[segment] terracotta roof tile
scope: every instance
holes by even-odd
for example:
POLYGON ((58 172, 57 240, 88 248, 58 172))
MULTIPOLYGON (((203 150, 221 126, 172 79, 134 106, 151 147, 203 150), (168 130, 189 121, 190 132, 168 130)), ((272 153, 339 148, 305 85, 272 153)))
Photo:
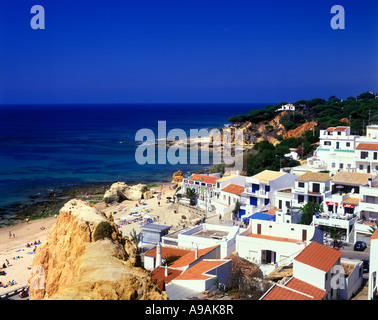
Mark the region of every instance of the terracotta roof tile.
POLYGON ((370 238, 369 240, 372 241, 370 240, 374 240, 378 239, 378 229, 376 229, 373 234, 370 238))
POLYGON ((370 143, 359 143, 357 147, 356 148, 356 149, 361 150, 378 150, 378 144, 370 143))
MULTIPOLYGON (((195 250, 191 251, 172 263, 170 266, 173 268, 179 268, 187 266, 196 260, 195 257, 195 250)), ((201 249, 198 250, 198 258, 199 258, 208 253, 217 247, 218 246, 214 246, 212 247, 201 249)))
MULTIPOLYGON (((165 259, 171 256, 179 256, 181 257, 185 255, 190 252, 191 252, 191 250, 179 249, 180 248, 168 247, 162 246, 161 249, 162 258, 165 259)), ((153 248, 145 253, 146 256, 149 256, 156 257, 156 247, 153 248)))
POLYGON ((239 195, 244 192, 245 188, 244 186, 241 186, 233 184, 229 184, 229 185, 222 189, 222 191, 228 192, 231 193, 238 195, 239 195))
POLYGON ((230 260, 202 260, 175 278, 177 280, 205 280, 210 278, 214 276, 215 275, 206 275, 206 271, 207 272, 229 261, 230 260))
POLYGON ((263 300, 322 300, 327 292, 305 282, 295 278, 291 278, 284 286, 280 285, 276 285, 264 296, 263 300))
POLYGON ((304 250, 295 257, 294 260, 308 265, 321 270, 327 272, 332 268, 341 256, 342 252, 318 243, 314 242, 307 246, 304 250))
POLYGON ((194 174, 188 179, 190 180, 194 180, 206 183, 214 184, 215 185, 217 180, 221 179, 218 177, 211 176, 198 174, 194 174))
POLYGON ((158 280, 163 279, 165 283, 168 283, 177 277, 182 273, 182 270, 172 269, 173 268, 168 268, 168 275, 166 278, 165 273, 165 267, 159 266, 161 267, 157 267, 151 274, 151 278, 154 280, 158 280))

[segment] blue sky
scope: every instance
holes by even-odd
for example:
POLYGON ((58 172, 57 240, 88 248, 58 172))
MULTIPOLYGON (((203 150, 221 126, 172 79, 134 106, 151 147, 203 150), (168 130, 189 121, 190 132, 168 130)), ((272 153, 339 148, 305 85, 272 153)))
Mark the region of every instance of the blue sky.
POLYGON ((105 103, 241 103, 293 101, 318 97, 327 98, 332 95, 342 98, 353 96, 369 90, 378 91, 378 0, 349 1, 281 0, 250 1, 234 0, 201 1, 193 0, 76 1, 68 0, 2 0, 0 4, 0 104, 105 103), (38 4, 45 8, 46 30, 34 30, 30 27, 31 7, 38 4), (330 25, 332 6, 338 4, 345 7, 345 30, 333 30, 330 25))

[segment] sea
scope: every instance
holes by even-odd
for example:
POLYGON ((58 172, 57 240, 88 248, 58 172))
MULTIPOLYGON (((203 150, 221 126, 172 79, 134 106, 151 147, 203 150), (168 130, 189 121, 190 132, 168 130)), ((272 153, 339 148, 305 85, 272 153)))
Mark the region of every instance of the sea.
POLYGON ((16 105, 0 106, 0 208, 15 203, 22 203, 28 201, 29 197, 35 195, 42 195, 61 187, 93 183, 123 181, 127 183, 143 182, 148 183, 171 181, 173 173, 180 170, 187 174, 206 171, 212 165, 192 164, 188 159, 187 164, 157 164, 158 160, 156 155, 156 164, 138 164, 135 157, 135 152, 142 142, 136 140, 136 133, 141 129, 151 129, 158 139, 158 121, 166 122, 166 131, 176 128, 184 130, 189 135, 189 129, 210 129, 227 125, 229 116, 248 113, 252 109, 262 108, 269 103, 252 104, 146 104, 102 105, 93 104, 79 105, 16 105))

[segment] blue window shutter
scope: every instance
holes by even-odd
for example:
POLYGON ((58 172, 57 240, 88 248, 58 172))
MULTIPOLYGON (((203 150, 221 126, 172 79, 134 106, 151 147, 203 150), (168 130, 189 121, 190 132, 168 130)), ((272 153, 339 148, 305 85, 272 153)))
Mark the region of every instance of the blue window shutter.
POLYGON ((246 213, 244 209, 240 209, 238 215, 239 218, 246 213))
POLYGON ((270 192, 270 186, 268 185, 265 186, 265 191, 268 192, 270 192))
POLYGON ((255 197, 250 197, 250 205, 258 206, 257 205, 257 198, 255 197))

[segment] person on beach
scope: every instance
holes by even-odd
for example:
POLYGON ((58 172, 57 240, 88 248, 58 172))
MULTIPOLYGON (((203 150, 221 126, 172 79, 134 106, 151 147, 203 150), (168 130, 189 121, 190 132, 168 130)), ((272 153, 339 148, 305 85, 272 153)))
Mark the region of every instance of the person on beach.
POLYGON ((9 239, 11 239, 12 235, 11 231, 9 231, 9 239))

